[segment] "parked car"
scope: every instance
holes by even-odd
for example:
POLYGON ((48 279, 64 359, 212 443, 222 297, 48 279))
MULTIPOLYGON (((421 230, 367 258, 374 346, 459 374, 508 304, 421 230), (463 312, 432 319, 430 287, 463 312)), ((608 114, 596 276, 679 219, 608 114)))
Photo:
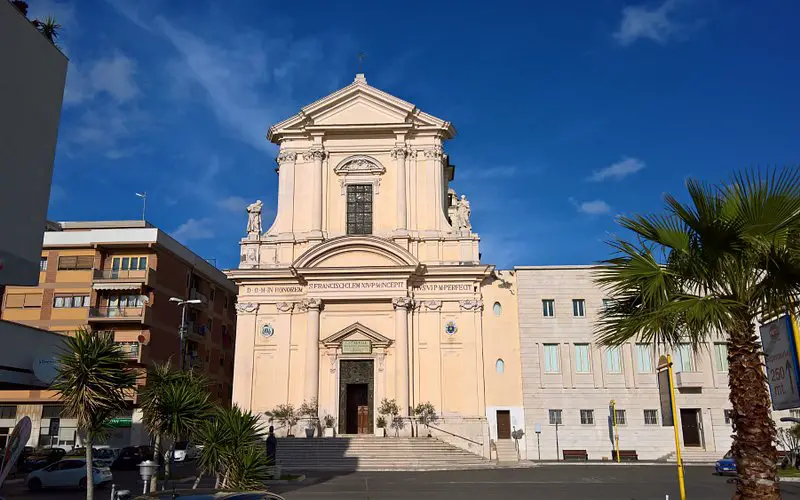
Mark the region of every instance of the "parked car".
MULTIPOLYGON (((42 488, 57 487, 75 487, 86 488, 87 480, 86 459, 71 457, 59 461, 39 470, 30 473, 25 481, 29 490, 38 490, 42 488)), ((94 461, 92 470, 94 484, 98 487, 104 487, 112 482, 112 474, 109 468, 105 467, 94 461)))
POLYGON ((142 448, 149 448, 147 447, 128 446, 121 449, 119 453, 111 465, 111 469, 128 470, 134 470, 138 469, 138 465, 145 460, 152 459, 152 449, 150 452, 150 458, 146 458, 146 450, 143 452, 142 448))
POLYGON ((28 454, 23 456, 19 463, 18 468, 18 473, 26 473, 38 470, 43 468, 62 459, 66 453, 62 448, 51 448, 49 449, 44 449, 34 450, 28 454))
POLYGON ((731 451, 727 452, 723 458, 719 460, 715 463, 715 474, 720 475, 735 475, 738 473, 737 470, 736 462, 732 455, 731 451))
POLYGON ((263 491, 234 492, 227 490, 220 490, 216 489, 210 490, 199 489, 195 490, 191 490, 163 491, 159 492, 137 497, 133 500, 172 500, 176 499, 183 500, 286 500, 281 496, 271 492, 263 491))
MULTIPOLYGON (((173 455, 173 461, 179 462, 196 459, 198 454, 198 448, 188 441, 180 441, 175 443, 173 455)), ((164 453, 165 459, 169 459, 169 449, 164 453)))
POLYGON ((93 452, 93 460, 99 463, 104 467, 110 468, 120 452, 120 448, 95 448, 93 452))

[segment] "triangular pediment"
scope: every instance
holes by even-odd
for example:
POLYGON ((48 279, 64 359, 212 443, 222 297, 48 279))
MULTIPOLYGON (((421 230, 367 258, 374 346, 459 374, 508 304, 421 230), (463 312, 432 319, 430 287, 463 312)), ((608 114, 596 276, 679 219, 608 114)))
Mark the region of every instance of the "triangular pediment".
POLYGON ((371 329, 357 322, 322 340, 323 345, 327 347, 340 347, 344 340, 369 340, 374 347, 388 347, 392 342, 390 339, 371 329))
POLYGON ((272 142, 279 143, 282 138, 314 131, 344 129, 408 129, 429 130, 449 139, 455 135, 455 131, 450 123, 423 112, 413 104, 393 96, 367 84, 363 75, 358 75, 353 83, 303 108, 298 114, 271 127, 268 137, 272 142))

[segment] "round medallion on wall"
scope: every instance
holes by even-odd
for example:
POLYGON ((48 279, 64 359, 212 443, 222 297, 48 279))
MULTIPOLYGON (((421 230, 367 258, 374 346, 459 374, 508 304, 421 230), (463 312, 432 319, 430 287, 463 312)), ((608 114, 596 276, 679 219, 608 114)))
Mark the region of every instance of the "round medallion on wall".
POLYGON ((456 321, 451 320, 446 323, 445 328, 445 333, 449 335, 453 335, 457 333, 457 326, 455 322, 456 321))
POLYGON ((274 334, 274 329, 272 325, 268 323, 268 324, 263 325, 261 331, 262 336, 267 337, 272 337, 274 334))

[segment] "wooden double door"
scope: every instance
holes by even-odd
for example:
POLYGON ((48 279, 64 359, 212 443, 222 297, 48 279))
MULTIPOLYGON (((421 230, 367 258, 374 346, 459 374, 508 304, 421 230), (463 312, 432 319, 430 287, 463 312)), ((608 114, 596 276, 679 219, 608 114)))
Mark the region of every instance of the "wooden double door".
POLYGON ((370 434, 368 384, 347 384, 346 391, 346 434, 370 434))

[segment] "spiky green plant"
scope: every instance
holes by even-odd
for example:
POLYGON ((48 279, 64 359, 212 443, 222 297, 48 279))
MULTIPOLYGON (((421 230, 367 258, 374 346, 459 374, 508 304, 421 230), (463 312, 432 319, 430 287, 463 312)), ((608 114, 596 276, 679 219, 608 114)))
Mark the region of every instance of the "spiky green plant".
POLYGON ((763 365, 762 352, 755 327, 757 320, 796 309, 800 283, 800 168, 787 168, 779 171, 738 173, 727 183, 713 186, 692 180, 687 181, 690 203, 682 203, 668 194, 664 213, 645 216, 621 217, 618 223, 635 235, 635 240, 616 239, 610 244, 619 255, 604 262, 596 274, 596 281, 611 295, 613 302, 601 315, 597 333, 602 344, 612 346, 632 340, 660 343, 670 347, 687 341, 697 349, 716 335, 724 335, 728 341, 729 384, 735 430, 732 451, 736 459, 740 480, 737 484, 737 498, 760 499, 780 499, 776 473, 775 428, 763 365))
POLYGON ((86 449, 86 462, 87 466, 86 489, 87 500, 93 500, 93 445, 97 437, 102 437, 104 424, 111 418, 126 410, 135 387, 137 374, 128 367, 128 360, 115 342, 111 332, 92 332, 86 329, 81 329, 65 340, 65 347, 58 357, 57 375, 52 387, 58 394, 63 406, 63 416, 77 420, 77 426, 84 438, 86 449))
POLYGON ((47 16, 44 21, 36 20, 33 21, 34 26, 54 45, 56 45, 62 29, 62 25, 58 24, 53 16, 47 16))

